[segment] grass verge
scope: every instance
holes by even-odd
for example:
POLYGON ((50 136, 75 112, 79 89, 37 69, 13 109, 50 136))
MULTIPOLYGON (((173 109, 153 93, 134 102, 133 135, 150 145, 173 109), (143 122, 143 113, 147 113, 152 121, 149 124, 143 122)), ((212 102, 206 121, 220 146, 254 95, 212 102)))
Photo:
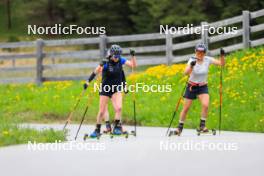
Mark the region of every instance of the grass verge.
MULTIPOLYGON (((233 53, 227 56, 227 62, 223 74, 223 118, 222 124, 223 130, 260 132, 264 132, 264 81, 263 76, 264 62, 264 47, 258 47, 233 53)), ((5 119, 16 119, 21 122, 38 122, 45 123, 65 121, 69 112, 75 103, 82 90, 82 82, 48 82, 39 88, 33 84, 15 85, 1 85, 0 88, 1 93, 0 112, 5 119)), ((128 76, 128 82, 130 85, 133 81, 147 85, 151 85, 155 84, 162 85, 171 85, 172 92, 156 92, 155 93, 140 91, 136 94, 136 102, 138 123, 141 125, 152 126, 167 126, 169 122, 176 103, 184 86, 186 79, 182 74, 185 64, 176 64, 171 66, 159 65, 137 73, 128 76)), ((208 83, 210 96, 208 127, 217 129, 219 120, 219 77, 220 71, 219 67, 211 66, 209 73, 208 83)), ((98 111, 98 92, 94 93, 92 84, 81 101, 80 105, 72 117, 73 121, 79 123, 81 117, 88 100, 90 102, 88 112, 86 118, 86 122, 94 124, 96 115, 98 111)), ((123 122, 126 124, 133 124, 133 96, 131 92, 124 96, 123 111, 123 122)), ((195 128, 198 126, 200 117, 200 102, 194 101, 187 118, 185 128, 195 128)), ((113 111, 110 104, 110 117, 113 117, 113 111)), ((173 126, 175 126, 178 120, 178 113, 173 126)), ((182 109, 182 101, 179 109, 182 109)))

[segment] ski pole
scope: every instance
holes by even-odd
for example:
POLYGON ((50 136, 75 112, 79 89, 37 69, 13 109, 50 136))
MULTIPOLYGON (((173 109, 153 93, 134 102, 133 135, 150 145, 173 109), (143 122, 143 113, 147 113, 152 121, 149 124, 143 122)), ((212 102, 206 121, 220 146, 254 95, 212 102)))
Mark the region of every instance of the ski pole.
POLYGON ((219 94, 220 99, 219 114, 219 134, 220 136, 221 129, 222 115, 222 71, 223 69, 221 65, 220 72, 220 79, 219 94))
POLYGON ((187 82, 186 82, 183 90, 182 91, 177 103, 174 111, 170 122, 166 133, 166 136, 168 136, 169 131, 173 122, 177 112, 182 98, 186 88, 187 88, 188 83, 188 79, 187 78, 187 82))
MULTIPOLYGON (((88 97, 88 101, 84 112, 79 126, 77 132, 75 136, 75 141, 77 139, 78 135, 84 120, 89 107, 92 101, 92 98, 90 97, 88 97)), ((94 97, 93 95, 92 97, 94 97)))
MULTIPOLYGON (((133 92, 133 102, 134 116, 134 136, 138 135, 137 134, 137 130, 136 132, 137 128, 137 124, 136 113, 136 103, 135 90, 133 92)), ((132 75, 134 72, 134 65, 132 68, 132 75)), ((135 83, 136 82, 132 83, 135 84, 135 83)))
POLYGON ((72 115, 75 111, 77 108, 79 104, 81 99, 83 96, 85 92, 85 90, 82 90, 82 91, 78 98, 76 103, 73 108, 69 114, 67 119, 63 128, 64 131, 66 127, 70 121, 72 117, 72 115))
POLYGON ((86 107, 83 115, 79 126, 77 132, 75 136, 75 141, 77 139, 78 135, 84 120, 86 114, 88 110, 88 104, 86 107))
MULTIPOLYGON (((77 132, 75 136, 75 141, 77 139, 78 135, 84 120, 89 107, 94 97, 95 96, 90 95, 88 98, 88 101, 84 112, 79 126, 77 132)), ((98 77, 96 81, 100 80, 98 79, 98 77)))
MULTIPOLYGON (((132 84, 134 85, 133 96, 133 106, 134 122, 134 136, 138 135, 137 134, 137 130, 136 132, 137 128, 137 124, 136 113, 136 104, 135 89, 135 82, 136 81, 132 80, 132 84)), ((135 58, 135 50, 131 49, 130 50, 130 55, 131 55, 134 60, 135 58)), ((135 60, 133 61, 132 70, 132 74, 134 73, 134 69, 135 65, 133 64, 135 64, 135 60)))
MULTIPOLYGON (((222 114, 222 105, 223 101, 222 98, 222 94, 223 78, 223 64, 221 63, 220 74, 220 78, 219 93, 220 102, 219 109, 219 136, 221 132, 222 114)), ((224 49, 221 48, 220 51, 221 62, 222 62, 222 57, 224 57, 225 53, 224 49)))

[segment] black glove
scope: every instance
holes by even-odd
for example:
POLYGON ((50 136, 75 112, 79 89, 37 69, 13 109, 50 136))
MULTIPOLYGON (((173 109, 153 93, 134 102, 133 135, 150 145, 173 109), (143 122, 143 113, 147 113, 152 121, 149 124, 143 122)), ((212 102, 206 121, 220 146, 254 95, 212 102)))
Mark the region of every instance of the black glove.
POLYGON ((130 50, 130 54, 131 56, 135 56, 135 50, 131 49, 130 50))
POLYGON ((191 67, 194 67, 196 65, 196 61, 195 60, 190 63, 191 67))
POLYGON ((225 55, 225 51, 222 47, 220 50, 220 55, 223 56, 225 55))
POLYGON ((84 82, 83 87, 85 91, 88 87, 88 84, 86 83, 85 84, 84 82))

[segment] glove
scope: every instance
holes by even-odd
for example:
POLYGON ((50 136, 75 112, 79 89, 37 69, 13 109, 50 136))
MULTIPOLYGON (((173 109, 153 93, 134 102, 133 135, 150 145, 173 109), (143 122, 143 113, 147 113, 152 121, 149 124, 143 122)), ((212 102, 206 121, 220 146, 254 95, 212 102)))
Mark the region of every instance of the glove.
POLYGON ((220 50, 220 55, 223 56, 225 55, 225 51, 222 47, 220 50))
POLYGON ((88 87, 88 84, 86 83, 85 84, 84 82, 83 87, 85 91, 88 87))
POLYGON ((131 49, 130 50, 130 54, 131 56, 135 56, 135 50, 131 49))
POLYGON ((196 61, 192 61, 190 64, 192 68, 196 65, 196 61))

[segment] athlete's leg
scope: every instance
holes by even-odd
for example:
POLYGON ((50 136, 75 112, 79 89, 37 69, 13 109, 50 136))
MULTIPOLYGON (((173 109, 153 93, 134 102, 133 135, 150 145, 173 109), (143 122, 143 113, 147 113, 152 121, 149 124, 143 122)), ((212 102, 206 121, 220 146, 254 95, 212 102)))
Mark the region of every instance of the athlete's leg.
POLYGON ((111 100, 112 100, 113 108, 114 106, 115 116, 115 120, 121 120, 122 106, 122 94, 121 92, 117 92, 113 94, 111 100))
POLYGON ((108 96, 100 95, 99 111, 97 117, 97 124, 101 124, 102 120, 103 119, 106 112, 108 106, 107 106, 109 98, 108 96))
POLYGON ((198 97, 201 103, 202 108, 201 115, 200 127, 203 128, 205 127, 205 125, 208 114, 209 101, 210 99, 209 94, 202 94, 198 95, 198 97))
POLYGON ((109 114, 108 107, 108 103, 107 103, 105 112, 104 117, 105 122, 109 122, 109 114))
POLYGON ((111 124, 109 120, 109 114, 108 107, 108 103, 105 111, 104 117, 106 128, 104 131, 104 133, 107 133, 112 131, 111 124))
POLYGON ((122 94, 121 92, 117 92, 112 95, 112 101, 115 112, 115 120, 114 124, 113 133, 117 135, 121 135, 124 131, 123 131, 121 122, 122 106, 122 94))
POLYGON ((190 107, 191 107, 192 101, 192 99, 188 99, 186 98, 185 97, 184 102, 183 108, 180 114, 180 122, 184 122, 186 118, 186 116, 190 107))
POLYGON ((102 119, 104 118, 105 112, 106 111, 109 98, 108 96, 100 95, 99 110, 97 117, 96 127, 93 133, 90 134, 90 137, 95 138, 95 137, 99 137, 100 136, 101 126, 102 119))
POLYGON ((190 107, 192 103, 192 99, 185 98, 184 101, 184 105, 182 110, 180 114, 180 118, 179 121, 178 126, 175 131, 176 136, 177 135, 180 135, 183 129, 185 118, 186 120, 186 116, 190 107))
POLYGON ((206 120, 208 113, 209 101, 210 97, 209 99, 209 94, 201 94, 199 95, 198 96, 198 97, 200 101, 202 106, 201 117, 205 118, 206 120))

